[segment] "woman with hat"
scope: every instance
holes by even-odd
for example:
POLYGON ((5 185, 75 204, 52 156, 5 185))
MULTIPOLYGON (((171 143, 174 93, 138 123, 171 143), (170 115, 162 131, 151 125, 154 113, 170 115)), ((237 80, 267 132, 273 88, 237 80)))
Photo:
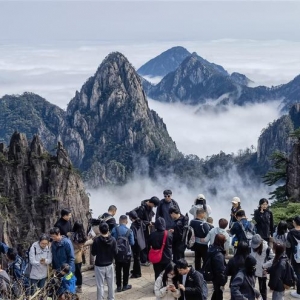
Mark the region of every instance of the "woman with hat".
POLYGON ((199 194, 195 200, 194 203, 189 211, 190 215, 191 213, 196 219, 196 213, 198 208, 203 208, 208 216, 211 214, 211 210, 212 211, 210 206, 206 204, 206 200, 204 195, 203 194, 199 194))
POLYGON ((230 216, 229 229, 232 227, 234 222, 237 222, 236 216, 235 216, 237 212, 238 211, 242 209, 241 206, 241 202, 239 197, 233 197, 232 201, 231 201, 232 203, 231 214, 230 216))
POLYGON ((259 234, 255 234, 252 238, 251 245, 251 255, 255 258, 257 263, 256 267, 256 271, 255 274, 258 279, 259 286, 259 290, 263 299, 264 300, 268 299, 267 298, 267 283, 266 285, 267 277, 265 273, 264 275, 263 269, 263 265, 268 261, 270 265, 268 266, 272 266, 272 261, 275 255, 270 247, 268 247, 268 243, 264 240, 262 238, 259 234))

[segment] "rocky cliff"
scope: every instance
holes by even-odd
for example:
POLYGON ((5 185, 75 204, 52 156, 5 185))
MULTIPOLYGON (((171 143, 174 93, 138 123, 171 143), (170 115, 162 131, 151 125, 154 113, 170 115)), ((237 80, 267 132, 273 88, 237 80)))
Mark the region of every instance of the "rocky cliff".
POLYGON ((25 135, 15 132, 12 137, 8 148, 1 142, 0 147, 0 224, 5 241, 12 245, 20 243, 28 246, 28 243, 36 240, 42 232, 47 232, 51 228, 58 218, 60 210, 67 207, 72 210, 72 216, 73 220, 81 220, 87 227, 87 219, 86 215, 89 210, 89 200, 82 181, 80 177, 74 169, 66 152, 60 143, 57 145, 56 155, 50 155, 45 149, 39 137, 35 135, 29 146, 25 135))
POLYGON ((165 125, 160 117, 153 111, 149 109, 148 104, 139 76, 125 57, 120 53, 111 53, 102 63, 93 77, 89 78, 82 88, 69 103, 67 110, 67 118, 68 126, 78 132, 84 144, 82 151, 74 147, 74 151, 70 149, 70 142, 64 141, 73 158, 75 149, 82 158, 78 158, 80 167, 84 172, 85 179, 93 186, 109 183, 124 183, 138 168, 143 174, 151 175, 156 167, 169 165, 176 159, 181 156, 168 133, 165 125))

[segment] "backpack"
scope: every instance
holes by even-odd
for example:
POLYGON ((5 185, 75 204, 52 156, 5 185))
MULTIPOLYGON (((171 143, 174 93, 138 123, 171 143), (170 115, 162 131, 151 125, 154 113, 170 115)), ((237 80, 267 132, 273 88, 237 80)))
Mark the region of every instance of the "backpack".
POLYGON ((207 284, 202 274, 199 272, 200 273, 201 283, 201 288, 202 300, 207 300, 208 298, 208 289, 207 284))
POLYGON ((128 238, 132 230, 128 229, 125 236, 123 236, 120 234, 120 230, 118 225, 116 228, 117 236, 116 243, 117 241, 117 250, 116 261, 119 262, 126 262, 130 261, 131 257, 131 247, 130 247, 128 238))
POLYGON ((244 226, 242 222, 239 222, 240 225, 242 229, 245 239, 245 240, 248 244, 249 246, 251 243, 252 238, 255 234, 255 231, 250 229, 250 227, 252 223, 248 221, 247 222, 247 223, 245 227, 244 226))
MULTIPOLYGON (((31 245, 26 252, 25 265, 26 265, 24 271, 24 275, 29 278, 31 272, 32 266, 30 262, 29 254, 30 252, 31 247, 33 247, 33 245, 31 245)), ((37 253, 36 252, 36 247, 34 247, 34 251, 35 257, 37 253)))
POLYGON ((209 256, 207 257, 202 269, 202 273, 205 281, 207 281, 211 282, 213 279, 213 273, 211 260, 211 256, 209 256))
POLYGON ((300 263, 300 241, 294 237, 297 243, 297 246, 296 244, 294 254, 294 258, 296 262, 296 263, 300 263))
POLYGON ((194 230, 191 226, 187 225, 183 227, 183 230, 182 241, 187 249, 191 249, 194 246, 195 242, 195 235, 194 230))
POLYGON ((297 282, 297 278, 294 271, 293 267, 291 265, 287 259, 286 262, 286 268, 284 276, 282 279, 283 285, 284 283, 285 288, 289 288, 293 286, 295 286, 296 282, 297 282))

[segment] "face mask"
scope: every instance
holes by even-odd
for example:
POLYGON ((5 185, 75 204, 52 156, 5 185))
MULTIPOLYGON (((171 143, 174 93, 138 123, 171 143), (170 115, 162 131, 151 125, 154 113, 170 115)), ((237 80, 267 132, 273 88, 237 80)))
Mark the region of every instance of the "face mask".
POLYGON ((167 277, 171 279, 175 277, 175 275, 168 274, 167 277))

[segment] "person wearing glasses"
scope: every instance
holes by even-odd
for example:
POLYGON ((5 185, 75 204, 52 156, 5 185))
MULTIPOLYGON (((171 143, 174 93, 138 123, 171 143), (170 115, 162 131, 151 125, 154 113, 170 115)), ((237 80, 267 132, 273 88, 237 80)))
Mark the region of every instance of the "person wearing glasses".
POLYGON ((164 198, 160 200, 159 204, 157 208, 156 215, 156 220, 160 217, 164 219, 166 224, 166 229, 171 231, 172 233, 175 226, 175 223, 169 213, 170 208, 172 207, 180 211, 180 209, 178 203, 173 199, 172 198, 172 191, 170 190, 164 190, 163 194, 164 196, 164 198))

